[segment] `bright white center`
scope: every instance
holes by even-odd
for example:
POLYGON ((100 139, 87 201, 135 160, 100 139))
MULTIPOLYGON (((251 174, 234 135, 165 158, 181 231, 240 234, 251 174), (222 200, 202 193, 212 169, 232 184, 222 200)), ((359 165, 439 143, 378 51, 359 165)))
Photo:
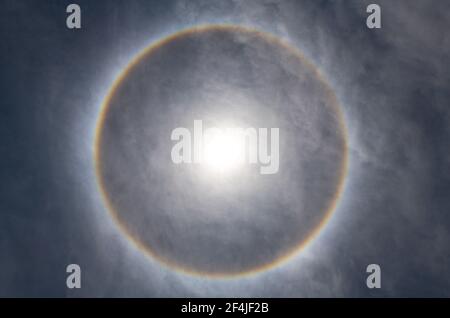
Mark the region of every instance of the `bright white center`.
POLYGON ((205 134, 204 145, 203 161, 206 166, 211 169, 218 172, 228 172, 237 168, 243 163, 245 153, 243 145, 242 135, 231 129, 208 129, 205 134))

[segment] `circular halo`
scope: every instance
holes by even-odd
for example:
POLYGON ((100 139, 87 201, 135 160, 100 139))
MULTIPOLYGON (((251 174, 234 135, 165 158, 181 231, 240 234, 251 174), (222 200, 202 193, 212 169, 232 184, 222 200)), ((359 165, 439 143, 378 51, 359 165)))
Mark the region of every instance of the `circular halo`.
POLYGON ((279 39, 272 35, 256 30, 234 25, 207 25, 183 30, 160 40, 150 45, 134 58, 116 79, 102 105, 96 128, 94 147, 94 159, 96 176, 101 195, 109 213, 123 234, 137 246, 141 251, 171 268, 187 274, 222 278, 242 276, 270 269, 282 263, 300 251, 315 238, 329 220, 334 211, 344 186, 345 177, 347 173, 348 157, 348 151, 346 127, 337 99, 333 91, 316 68, 304 57, 300 51, 283 40, 279 39), (219 271, 198 269, 192 266, 188 266, 162 256, 131 230, 125 224, 107 189, 103 168, 102 146, 103 132, 111 104, 127 77, 145 60, 149 59, 156 52, 167 45, 185 37, 198 34, 204 34, 215 31, 229 32, 239 35, 255 37, 272 45, 284 50, 294 57, 314 75, 316 80, 321 84, 332 109, 339 129, 338 134, 342 140, 340 147, 341 156, 334 193, 330 197, 320 220, 301 241, 290 247, 274 259, 262 264, 241 270, 228 271, 223 269, 219 271))

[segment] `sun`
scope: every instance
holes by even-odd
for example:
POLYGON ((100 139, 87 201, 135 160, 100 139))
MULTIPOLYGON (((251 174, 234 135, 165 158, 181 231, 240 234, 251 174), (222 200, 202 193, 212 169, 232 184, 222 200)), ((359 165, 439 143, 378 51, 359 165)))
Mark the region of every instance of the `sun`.
POLYGON ((235 171, 243 166, 245 157, 245 146, 241 135, 232 129, 208 129, 208 130, 204 137, 203 154, 203 158, 202 163, 209 171, 216 172, 221 174, 235 171))

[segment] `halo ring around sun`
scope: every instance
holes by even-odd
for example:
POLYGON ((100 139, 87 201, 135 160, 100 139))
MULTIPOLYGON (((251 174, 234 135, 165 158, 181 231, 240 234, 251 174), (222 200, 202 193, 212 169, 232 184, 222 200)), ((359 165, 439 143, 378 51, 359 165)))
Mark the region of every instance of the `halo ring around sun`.
POLYGON ((206 277, 228 278, 257 273, 278 266, 300 251, 318 235, 330 219, 341 195, 343 190, 347 172, 348 160, 347 132, 343 114, 334 92, 314 65, 307 60, 297 48, 285 41, 267 33, 245 27, 230 25, 207 25, 183 30, 153 43, 136 56, 125 68, 117 78, 106 96, 102 105, 96 127, 94 146, 94 158, 95 170, 99 189, 104 202, 110 215, 117 225, 121 232, 143 252, 152 258, 157 260, 170 268, 184 273, 206 277), (130 73, 137 69, 142 61, 149 59, 161 48, 185 37, 197 34, 202 34, 217 30, 221 31, 252 36, 288 52, 309 69, 316 79, 323 87, 335 116, 339 128, 337 133, 342 141, 340 149, 342 159, 339 165, 334 193, 330 197, 325 207, 320 220, 314 227, 310 229, 305 237, 276 257, 256 266, 252 266, 239 270, 233 270, 229 272, 226 270, 210 271, 188 266, 179 261, 175 261, 160 254, 134 231, 130 229, 124 221, 118 206, 114 202, 112 193, 108 190, 105 179, 104 164, 105 159, 102 148, 104 136, 105 123, 108 119, 111 104, 118 92, 126 81, 130 73))

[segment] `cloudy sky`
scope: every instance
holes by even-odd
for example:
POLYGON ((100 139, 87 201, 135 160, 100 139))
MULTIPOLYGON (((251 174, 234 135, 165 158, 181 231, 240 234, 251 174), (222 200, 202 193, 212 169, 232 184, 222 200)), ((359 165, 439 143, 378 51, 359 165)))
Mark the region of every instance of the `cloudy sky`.
POLYGON ((67 30, 65 10, 70 1, 1 1, 0 22, 1 41, 0 192, 0 296, 117 297, 243 296, 284 297, 365 297, 450 296, 450 112, 447 108, 450 100, 450 38, 445 34, 450 26, 450 3, 439 1, 377 1, 382 10, 382 29, 366 28, 366 1, 78 1, 82 11, 82 29, 67 30), (170 130, 179 126, 187 127, 199 116, 209 122, 232 121, 246 125, 280 128, 280 172, 272 177, 255 175, 253 170, 223 181, 188 168, 176 167, 164 157, 170 150, 170 130), (112 99, 98 145, 94 142, 102 105, 113 84, 134 57, 151 44, 184 29, 207 24, 226 24, 259 31, 288 43, 287 48, 266 38, 235 32, 194 35, 173 41, 148 58, 125 79, 122 88, 112 99), (210 277, 202 272, 235 273, 268 264, 303 239, 322 215, 336 191, 340 193, 328 222, 302 250, 272 267, 245 275, 210 277), (66 287, 66 265, 78 263, 82 270, 82 289, 70 290, 66 287), (381 265, 382 289, 366 288, 366 266, 373 263, 381 265), (341 190, 336 180, 345 156, 348 151, 348 163, 341 190), (104 194, 111 197, 122 225, 113 219, 104 194), (96 173, 94 155, 97 146, 101 163, 100 173, 96 173), (141 239, 141 249, 125 232, 124 227, 141 239), (158 257, 148 255, 142 245, 151 247, 158 257), (345 125, 345 135, 337 122, 341 114, 345 125), (179 267, 194 269, 197 274, 187 273, 179 267))

